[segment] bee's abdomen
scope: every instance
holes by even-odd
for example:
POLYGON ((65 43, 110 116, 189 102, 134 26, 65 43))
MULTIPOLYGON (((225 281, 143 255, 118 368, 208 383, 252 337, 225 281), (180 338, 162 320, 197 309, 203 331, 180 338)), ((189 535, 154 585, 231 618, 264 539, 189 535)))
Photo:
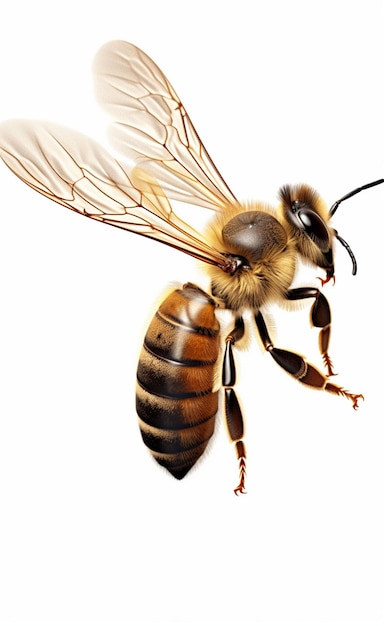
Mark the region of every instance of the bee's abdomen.
POLYGON ((149 326, 139 360, 137 372, 136 406, 142 438, 157 462, 166 468, 178 479, 182 479, 204 451, 213 432, 218 402, 218 392, 214 391, 215 367, 219 350, 219 325, 215 315, 215 302, 210 296, 192 284, 188 283, 168 296, 158 309, 149 326))

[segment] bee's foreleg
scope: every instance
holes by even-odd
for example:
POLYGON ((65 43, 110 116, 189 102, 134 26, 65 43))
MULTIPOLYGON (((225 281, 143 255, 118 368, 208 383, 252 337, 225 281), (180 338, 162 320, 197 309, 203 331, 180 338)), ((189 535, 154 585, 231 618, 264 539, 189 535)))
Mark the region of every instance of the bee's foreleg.
POLYGON ((270 337, 262 315, 260 312, 255 315, 256 324, 262 341, 265 348, 282 368, 302 383, 318 389, 322 389, 331 393, 344 396, 352 401, 354 410, 358 408, 358 400, 363 398, 363 394, 354 394, 338 386, 328 382, 327 377, 318 370, 312 365, 306 362, 304 358, 298 354, 283 349, 275 348, 270 337))
POLYGON ((226 344, 223 362, 222 373, 222 384, 224 388, 224 401, 226 422, 228 431, 230 438, 235 444, 239 466, 240 480, 239 484, 234 490, 235 494, 245 493, 246 455, 245 446, 242 440, 244 432, 244 424, 241 410, 234 387, 236 380, 236 371, 233 353, 233 345, 244 336, 244 320, 240 317, 236 319, 235 326, 226 338, 226 344))
POLYGON ((328 377, 336 374, 334 374, 332 361, 328 353, 331 330, 331 313, 329 304, 323 293, 318 288, 304 287, 289 290, 286 295, 288 300, 299 300, 309 298, 315 298, 314 302, 311 308, 311 321, 314 327, 321 329, 319 335, 319 347, 327 372, 328 377))

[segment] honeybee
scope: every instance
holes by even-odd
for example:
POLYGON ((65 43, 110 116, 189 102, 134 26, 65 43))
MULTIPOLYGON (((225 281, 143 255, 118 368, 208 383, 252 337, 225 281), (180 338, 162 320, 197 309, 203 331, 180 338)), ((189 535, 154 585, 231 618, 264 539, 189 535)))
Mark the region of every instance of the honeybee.
POLYGON ((0 155, 7 166, 26 184, 59 204, 93 219, 151 238, 204 262, 210 278, 211 290, 209 294, 195 284, 187 283, 172 292, 159 307, 147 330, 137 369, 136 406, 143 440, 155 459, 177 479, 182 479, 203 453, 214 431, 220 387, 223 388, 225 421, 238 458, 239 482, 234 491, 236 495, 245 492, 246 457, 242 411, 235 391, 236 375, 234 348, 245 333, 244 312, 251 312, 264 347, 279 366, 303 384, 348 398, 356 410, 362 394, 352 393, 330 381, 334 373, 329 351, 331 316, 329 304, 321 290, 314 287, 291 287, 299 259, 324 270, 323 285, 334 278, 333 250, 335 238, 345 247, 352 261, 352 273, 356 273, 356 260, 349 245, 329 223, 341 202, 364 190, 384 182, 380 179, 351 191, 328 208, 316 191, 307 185, 283 186, 279 191, 280 202, 276 208, 259 202, 243 204, 236 199, 211 160, 179 98, 162 72, 146 54, 130 43, 114 40, 101 48, 95 59, 96 96, 113 119, 110 136, 113 146, 136 164, 131 170, 94 141, 78 132, 50 123, 36 121, 12 120, 0 124, 0 155), (324 374, 298 354, 274 346, 262 312, 269 303, 311 299, 310 323, 319 329, 319 349, 324 365, 324 374), (214 212, 205 234, 200 233, 176 215, 169 200, 174 200, 206 208, 214 212), (224 338, 222 351, 217 311, 226 308, 233 317, 233 328, 224 338), (221 366, 221 385, 217 383, 217 371, 221 366), (222 366, 218 361, 223 352, 222 366))

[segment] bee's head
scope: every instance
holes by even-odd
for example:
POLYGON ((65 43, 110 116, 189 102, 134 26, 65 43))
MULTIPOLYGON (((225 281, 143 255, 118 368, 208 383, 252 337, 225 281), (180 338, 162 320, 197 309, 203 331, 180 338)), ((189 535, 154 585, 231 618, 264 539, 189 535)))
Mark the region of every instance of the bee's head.
POLYGON ((308 261, 324 269, 328 280, 334 276, 333 251, 333 240, 338 233, 328 226, 329 214, 328 209, 315 190, 306 185, 290 186, 281 187, 280 195, 282 210, 290 233, 296 241, 297 250, 304 260, 308 261))

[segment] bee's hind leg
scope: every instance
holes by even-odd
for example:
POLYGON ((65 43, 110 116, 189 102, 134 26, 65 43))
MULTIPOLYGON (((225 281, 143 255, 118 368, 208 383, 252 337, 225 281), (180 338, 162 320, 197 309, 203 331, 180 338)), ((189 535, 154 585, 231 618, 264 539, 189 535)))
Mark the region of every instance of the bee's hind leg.
POLYGON ((245 493, 246 456, 245 447, 243 440, 244 430, 244 424, 241 410, 234 387, 236 380, 236 371, 233 353, 233 345, 244 336, 244 322, 242 318, 238 317, 235 322, 235 326, 226 338, 226 343, 222 369, 222 384, 224 388, 224 400, 226 424, 231 441, 235 443, 236 451, 239 464, 239 469, 240 481, 238 485, 234 490, 234 494, 245 493))

